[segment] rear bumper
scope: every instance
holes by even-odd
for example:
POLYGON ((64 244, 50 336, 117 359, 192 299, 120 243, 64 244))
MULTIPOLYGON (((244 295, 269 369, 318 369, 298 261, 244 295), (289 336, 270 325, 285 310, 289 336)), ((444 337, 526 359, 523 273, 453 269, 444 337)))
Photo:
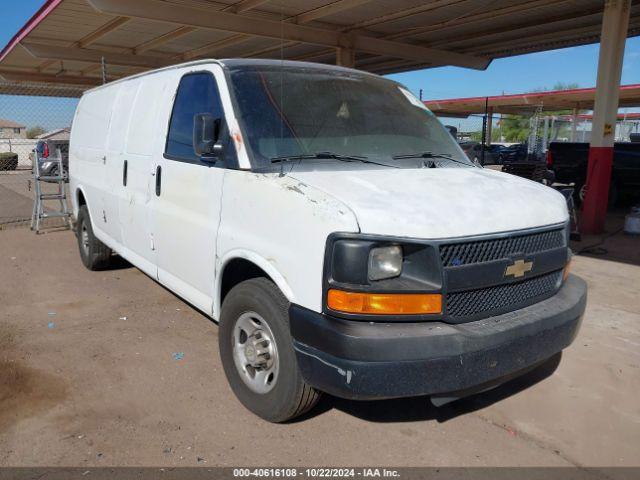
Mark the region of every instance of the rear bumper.
POLYGON ((374 323, 344 320, 317 313, 295 305, 290 307, 290 324, 298 363, 305 381, 318 389, 343 398, 371 399, 440 394, 467 390, 513 377, 559 352, 570 344, 577 334, 586 305, 586 282, 575 276, 570 276, 556 295, 546 300, 519 310, 473 322, 455 325, 438 322, 406 323, 374 323))

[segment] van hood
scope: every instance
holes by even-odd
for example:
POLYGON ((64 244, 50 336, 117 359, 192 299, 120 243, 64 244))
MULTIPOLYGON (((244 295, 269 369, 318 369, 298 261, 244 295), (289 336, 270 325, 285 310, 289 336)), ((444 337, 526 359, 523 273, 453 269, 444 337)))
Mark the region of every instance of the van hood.
POLYGON ((342 169, 333 164, 333 168, 293 171, 288 174, 306 186, 314 187, 327 193, 341 201, 354 212, 362 233, 430 239, 458 237, 510 231, 550 225, 565 222, 568 218, 566 203, 563 195, 548 187, 522 178, 488 169, 472 168, 440 168, 394 169, 363 165, 359 168, 342 169))

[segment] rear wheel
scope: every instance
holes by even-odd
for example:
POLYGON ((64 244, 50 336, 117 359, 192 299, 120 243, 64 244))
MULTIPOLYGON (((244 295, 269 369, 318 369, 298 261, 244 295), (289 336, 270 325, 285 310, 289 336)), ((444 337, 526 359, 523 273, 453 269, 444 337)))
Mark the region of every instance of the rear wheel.
POLYGON ((99 270, 108 268, 112 255, 111 249, 95 237, 92 228, 89 213, 85 204, 79 208, 76 229, 76 234, 82 263, 90 270, 99 270))
POLYGON ((229 292, 224 300, 220 317, 219 346, 224 370, 231 387, 237 397, 245 407, 263 419, 273 422, 283 422, 305 413, 317 403, 320 393, 304 382, 299 370, 289 329, 288 301, 273 282, 265 278, 255 278, 240 283, 229 292))

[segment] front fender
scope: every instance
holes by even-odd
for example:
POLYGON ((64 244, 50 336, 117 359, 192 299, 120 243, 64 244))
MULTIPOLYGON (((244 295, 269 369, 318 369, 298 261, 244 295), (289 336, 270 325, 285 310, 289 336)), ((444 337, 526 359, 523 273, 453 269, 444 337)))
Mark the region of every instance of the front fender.
POLYGON ((217 238, 217 262, 214 307, 214 318, 220 310, 220 275, 225 264, 233 258, 243 258, 252 262, 268 273, 289 300, 314 311, 320 311, 322 302, 322 278, 325 245, 328 235, 336 231, 357 232, 358 226, 355 216, 346 205, 327 194, 309 185, 287 176, 281 177, 277 174, 260 174, 244 171, 229 170, 225 174, 222 199, 222 209, 217 238))
POLYGON ((243 259, 251 262, 263 270, 278 287, 287 299, 291 302, 295 302, 295 296, 284 275, 275 267, 273 259, 268 259, 253 251, 242 249, 235 249, 226 253, 223 258, 219 259, 216 266, 216 278, 214 290, 215 294, 214 296, 213 317, 218 320, 221 308, 222 284, 223 273, 226 267, 232 260, 239 259, 243 259))

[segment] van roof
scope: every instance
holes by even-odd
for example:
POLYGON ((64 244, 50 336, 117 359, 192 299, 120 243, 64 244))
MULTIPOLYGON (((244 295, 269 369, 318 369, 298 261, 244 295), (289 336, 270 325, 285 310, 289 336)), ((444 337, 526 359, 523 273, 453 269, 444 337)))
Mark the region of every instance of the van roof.
POLYGON ((230 68, 246 66, 274 66, 293 67, 312 68, 322 70, 342 71, 374 76, 377 75, 367 72, 350 68, 332 65, 309 62, 287 60, 267 59, 231 58, 233 59, 204 59, 182 63, 148 71, 116 80, 112 82, 89 89, 85 93, 96 91, 119 83, 165 71, 196 65, 215 64, 221 65, 224 68, 230 67, 230 68))
POLYGON ((360 73, 364 75, 376 75, 369 72, 340 66, 321 63, 308 62, 288 60, 270 59, 240 58, 234 59, 223 59, 218 62, 227 67, 248 66, 278 66, 293 67, 314 68, 324 70, 348 71, 360 73))

